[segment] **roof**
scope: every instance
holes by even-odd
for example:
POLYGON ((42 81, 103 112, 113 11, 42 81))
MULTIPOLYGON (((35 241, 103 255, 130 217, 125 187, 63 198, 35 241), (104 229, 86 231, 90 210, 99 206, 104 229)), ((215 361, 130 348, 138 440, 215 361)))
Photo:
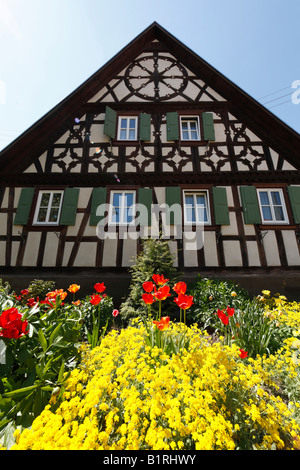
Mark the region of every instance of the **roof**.
POLYGON ((14 173, 16 168, 21 172, 48 147, 49 143, 56 139, 66 130, 72 126, 75 117, 83 110, 84 106, 97 92, 104 85, 122 70, 156 39, 180 61, 226 99, 229 111, 243 122, 288 161, 298 169, 300 169, 299 151, 300 147, 300 135, 236 85, 163 28, 158 23, 154 22, 73 92, 69 95, 10 144, 0 152, 0 171, 2 175, 14 173))

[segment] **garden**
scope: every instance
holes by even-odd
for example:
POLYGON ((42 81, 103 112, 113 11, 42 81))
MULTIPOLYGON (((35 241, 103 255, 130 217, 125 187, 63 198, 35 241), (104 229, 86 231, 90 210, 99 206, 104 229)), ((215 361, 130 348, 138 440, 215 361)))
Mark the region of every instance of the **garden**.
POLYGON ((80 296, 80 285, 71 284, 65 291, 51 282, 34 280, 20 292, 15 293, 7 283, 0 283, 0 450, 158 450, 300 450, 300 303, 288 300, 282 295, 263 290, 255 296, 231 282, 207 279, 199 275, 189 284, 183 281, 180 273, 173 266, 167 243, 159 241, 148 241, 131 269, 132 281, 128 296, 117 310, 111 293, 101 279, 96 279, 89 295, 80 296))

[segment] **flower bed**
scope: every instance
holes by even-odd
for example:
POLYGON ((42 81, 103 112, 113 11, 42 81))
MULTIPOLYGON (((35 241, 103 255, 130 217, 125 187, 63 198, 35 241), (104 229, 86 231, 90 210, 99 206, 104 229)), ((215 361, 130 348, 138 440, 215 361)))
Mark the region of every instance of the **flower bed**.
POLYGON ((209 333, 197 324, 187 325, 187 312, 191 312, 194 305, 194 296, 186 294, 187 286, 182 281, 171 287, 163 276, 155 275, 143 284, 144 292, 142 300, 147 306, 147 314, 123 328, 109 328, 118 314, 110 298, 104 296, 105 286, 101 283, 95 285, 96 294, 76 302, 74 288, 69 288, 74 300, 66 304, 63 291, 55 291, 43 301, 30 306, 22 301, 22 295, 13 308, 7 295, 2 312, 16 307, 22 314, 22 319, 13 312, 2 314, 0 320, 2 340, 14 350, 11 378, 3 377, 0 404, 3 445, 13 450, 33 449, 164 450, 298 449, 300 444, 299 379, 299 330, 300 304, 287 302, 283 297, 271 298, 268 292, 253 301, 252 320, 250 306, 240 303, 239 295, 230 295, 231 305, 221 305, 212 315, 209 333), (180 311, 180 321, 176 322, 163 314, 165 302, 173 302, 180 311), (250 338, 258 336, 263 344, 262 353, 257 355, 257 345, 251 350, 251 344, 246 342, 246 336, 250 338), (16 321, 17 332, 8 337, 6 333, 8 324, 16 321), (160 302, 154 319, 151 310, 153 302, 160 302), (29 377, 34 365, 35 372, 30 385, 29 377), (75 345, 69 340, 71 333, 76 337, 75 345), (29 424, 25 419, 25 413, 33 418, 29 424), (13 429, 15 438, 6 439, 13 429), (261 311, 265 323, 261 326, 261 311))

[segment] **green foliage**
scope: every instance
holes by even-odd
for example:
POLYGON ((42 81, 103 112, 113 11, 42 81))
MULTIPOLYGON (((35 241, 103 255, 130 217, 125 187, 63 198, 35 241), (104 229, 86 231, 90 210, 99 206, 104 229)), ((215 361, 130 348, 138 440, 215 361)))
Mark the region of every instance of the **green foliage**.
POLYGON ((83 300, 80 305, 80 310, 82 315, 83 321, 83 329, 82 333, 83 339, 87 340, 91 346, 91 348, 95 347, 101 340, 100 338, 106 333, 106 331, 112 327, 115 321, 117 322, 112 315, 114 308, 113 299, 108 296, 102 298, 101 302, 97 305, 92 305, 88 296, 83 300))
MULTIPOLYGON (((143 282, 152 280, 152 274, 163 274, 166 279, 169 279, 168 285, 173 286, 178 279, 179 273, 173 263, 173 258, 169 248, 168 240, 158 239, 147 239, 143 241, 143 249, 137 257, 134 265, 129 270, 131 274, 132 278, 128 297, 122 304, 120 308, 120 313, 122 318, 126 323, 132 318, 147 314, 147 308, 142 300, 142 294, 144 293, 143 286, 143 282)), ((170 314, 176 310, 176 306, 169 301, 164 309, 164 315, 170 314)), ((153 315, 154 315, 159 306, 154 304, 152 307, 153 315)))
POLYGON ((194 303, 188 311, 187 318, 192 323, 196 323, 205 328, 211 327, 215 329, 218 324, 213 314, 219 309, 221 310, 226 309, 227 306, 237 308, 241 307, 246 301, 250 300, 250 296, 247 291, 230 281, 222 281, 204 278, 199 274, 195 281, 189 286, 189 294, 194 296, 194 303))
POLYGON ((47 293, 52 291, 55 290, 55 281, 48 281, 36 279, 32 281, 31 282, 28 287, 28 293, 26 297, 29 298, 33 298, 40 297, 38 298, 43 299, 45 298, 47 293))
MULTIPOLYGON (((4 353, 4 359, 0 365, 0 435, 7 437, 17 427, 24 428, 30 426, 34 418, 39 415, 50 399, 52 394, 56 394, 58 404, 64 393, 64 385, 72 368, 76 366, 79 356, 80 335, 82 322, 80 311, 72 305, 62 305, 61 299, 58 295, 52 305, 36 303, 33 307, 18 306, 19 312, 23 314, 22 321, 28 320, 29 333, 16 339, 0 338, 0 347, 4 353)), ((3 310, 15 306, 15 299, 4 299, 0 296, 0 303, 3 310)))

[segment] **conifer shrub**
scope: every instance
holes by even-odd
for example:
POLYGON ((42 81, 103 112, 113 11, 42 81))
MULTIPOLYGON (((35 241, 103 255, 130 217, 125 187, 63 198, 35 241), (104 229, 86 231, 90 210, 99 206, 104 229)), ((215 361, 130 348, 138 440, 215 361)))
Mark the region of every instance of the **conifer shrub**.
MULTIPOLYGON (((143 248, 137 257, 134 263, 129 270, 131 274, 131 283, 129 289, 129 294, 120 307, 120 312, 122 320, 126 324, 133 318, 147 314, 147 307, 142 300, 143 288, 143 282, 152 280, 153 274, 164 274, 164 277, 169 280, 168 283, 171 287, 175 284, 181 274, 174 265, 173 261, 173 257, 170 251, 168 241, 160 238, 156 239, 149 238, 142 241, 143 248)), ((173 314, 177 310, 175 304, 169 302, 164 311, 165 315, 173 314)), ((152 304, 153 315, 155 315, 159 305, 152 304)))

